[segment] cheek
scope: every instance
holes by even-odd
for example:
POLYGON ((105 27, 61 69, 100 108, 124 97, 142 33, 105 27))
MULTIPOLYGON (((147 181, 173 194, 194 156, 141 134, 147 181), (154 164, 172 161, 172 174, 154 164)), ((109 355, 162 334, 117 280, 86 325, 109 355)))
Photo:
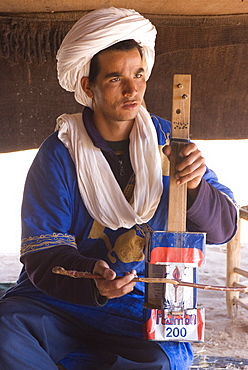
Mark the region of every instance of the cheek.
POLYGON ((144 94, 146 90, 146 82, 144 79, 143 81, 139 81, 138 85, 137 83, 137 88, 140 95, 144 95, 144 94))
POLYGON ((109 89, 109 88, 105 90, 102 96, 102 104, 106 105, 104 106, 106 107, 113 108, 117 105, 121 98, 120 93, 117 88, 113 88, 109 89))
POLYGON ((94 101, 96 105, 102 105, 102 104, 104 100, 105 95, 104 94, 102 91, 103 90, 98 89, 94 89, 93 100, 94 101))
POLYGON ((101 102, 105 102, 113 100, 113 96, 114 98, 117 94, 117 92, 112 89, 105 87, 100 88, 102 89, 96 89, 95 92, 94 97, 96 101, 101 102))
POLYGON ((146 88, 147 85, 145 79, 142 84, 143 92, 145 92, 146 88))

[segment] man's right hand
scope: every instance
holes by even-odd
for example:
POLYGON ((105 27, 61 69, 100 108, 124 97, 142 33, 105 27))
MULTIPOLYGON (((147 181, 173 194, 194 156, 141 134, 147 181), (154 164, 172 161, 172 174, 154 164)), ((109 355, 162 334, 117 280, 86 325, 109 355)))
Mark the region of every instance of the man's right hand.
POLYGON ((101 275, 104 279, 95 279, 95 283, 98 290, 101 295, 106 297, 109 299, 120 297, 130 292, 134 289, 135 283, 136 282, 132 282, 133 278, 136 277, 136 271, 132 270, 131 272, 127 272, 124 276, 116 279, 116 274, 113 270, 109 268, 108 264, 102 260, 98 260, 94 266, 93 273, 101 275))

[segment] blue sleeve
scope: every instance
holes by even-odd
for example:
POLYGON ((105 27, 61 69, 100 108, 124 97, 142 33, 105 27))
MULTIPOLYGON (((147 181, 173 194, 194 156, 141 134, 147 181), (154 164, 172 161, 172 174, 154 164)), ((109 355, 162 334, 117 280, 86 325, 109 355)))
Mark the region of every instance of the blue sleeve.
POLYGON ((76 247, 74 235, 70 235, 70 231, 73 220, 73 199, 71 197, 76 186, 75 170, 67 150, 58 139, 55 133, 44 142, 39 151, 32 164, 28 174, 25 186, 22 207, 22 254, 25 254, 35 249, 45 249, 47 245, 53 246, 53 243, 62 241, 68 245, 76 247), (41 235, 43 240, 39 240, 41 235), (72 190, 68 191, 71 186, 72 190))

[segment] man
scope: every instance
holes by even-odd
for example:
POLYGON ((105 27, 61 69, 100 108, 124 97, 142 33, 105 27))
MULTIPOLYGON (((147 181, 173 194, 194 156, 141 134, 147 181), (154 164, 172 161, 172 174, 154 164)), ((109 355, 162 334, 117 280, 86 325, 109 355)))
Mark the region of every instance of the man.
MULTIPOLYGON (((65 38, 58 53, 58 73, 60 84, 68 90, 75 92, 75 98, 84 106, 83 113, 59 116, 57 130, 42 145, 30 169, 25 186, 22 210, 22 244, 21 257, 24 267, 16 286, 9 290, 0 302, 1 319, 0 330, 0 364, 2 369, 56 369, 55 363, 60 362, 67 369, 188 369, 192 360, 192 351, 189 343, 142 341, 142 310, 144 299, 144 285, 132 281, 136 273, 140 276, 144 275, 144 234, 147 227, 157 230, 166 230, 168 190, 168 175, 164 166, 162 170, 160 153, 157 146, 163 147, 162 160, 171 154, 168 144, 170 123, 156 116, 152 116, 141 106, 154 59, 154 44, 156 32, 150 22, 132 10, 110 8, 95 11, 80 19, 65 38), (53 266, 62 266, 67 269, 93 272, 102 276, 101 280, 76 279, 52 274, 53 266)), ((182 161, 177 167, 176 175, 178 186, 187 182, 189 205, 187 216, 188 231, 206 231, 208 243, 224 243, 234 235, 236 226, 236 210, 228 196, 232 196, 230 190, 219 184, 214 174, 206 168, 202 155, 194 143, 190 143, 181 152, 182 161)))

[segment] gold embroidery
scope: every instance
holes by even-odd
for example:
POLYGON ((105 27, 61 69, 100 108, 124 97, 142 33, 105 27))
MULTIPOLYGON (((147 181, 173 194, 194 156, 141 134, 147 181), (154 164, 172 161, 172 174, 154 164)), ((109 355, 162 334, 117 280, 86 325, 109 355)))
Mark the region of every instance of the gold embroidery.
POLYGON ((88 237, 92 239, 100 239, 104 240, 105 244, 108 249, 108 257, 111 262, 114 263, 116 262, 116 257, 112 256, 112 252, 115 252, 120 260, 125 263, 136 261, 142 261, 144 258, 143 250, 144 248, 144 238, 137 235, 134 229, 130 230, 127 232, 119 236, 115 243, 113 248, 108 237, 104 232, 104 226, 100 225, 97 221, 94 221, 88 237))
POLYGON ((104 232, 105 227, 101 225, 96 221, 94 220, 92 227, 88 236, 88 238, 95 239, 100 239, 104 240, 105 243, 109 251, 110 250, 112 249, 112 246, 108 237, 104 232))
POLYGON ((143 250, 144 248, 144 238, 141 237, 137 235, 134 229, 133 229, 119 236, 115 243, 114 247, 110 252, 109 250, 108 256, 109 258, 112 263, 116 262, 116 258, 115 258, 110 254, 114 251, 122 262, 127 263, 135 261, 142 261, 144 258, 143 250))
POLYGON ((22 239, 21 250, 21 256, 34 251, 47 249, 53 247, 60 245, 68 245, 77 248, 77 245, 74 236, 68 234, 56 233, 52 233, 54 234, 49 234, 31 237, 22 239))
POLYGON ((127 185, 126 186, 123 193, 124 193, 124 195, 128 202, 131 204, 133 203, 134 188, 135 184, 135 174, 133 173, 130 178, 127 185))

